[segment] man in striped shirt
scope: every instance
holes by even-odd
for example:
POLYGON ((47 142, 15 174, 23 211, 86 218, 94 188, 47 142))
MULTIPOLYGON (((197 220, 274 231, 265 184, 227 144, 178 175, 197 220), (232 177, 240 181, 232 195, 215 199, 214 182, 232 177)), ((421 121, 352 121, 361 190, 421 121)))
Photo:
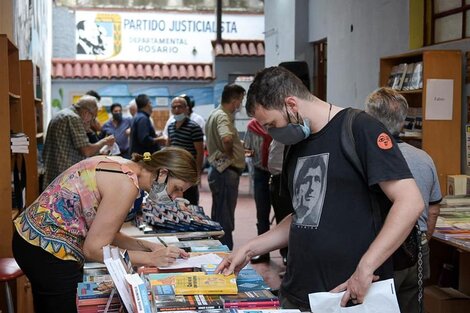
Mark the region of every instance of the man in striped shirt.
MULTIPOLYGON (((196 161, 199 173, 202 171, 203 157, 203 143, 204 137, 201 127, 195 122, 188 118, 189 108, 187 102, 183 97, 175 97, 171 103, 171 112, 174 117, 175 121, 168 126, 168 145, 180 147, 186 150, 192 154, 196 161)), ((199 201, 199 193, 198 186, 194 185, 187 190, 183 195, 185 199, 189 200, 191 204, 198 205, 199 201)))

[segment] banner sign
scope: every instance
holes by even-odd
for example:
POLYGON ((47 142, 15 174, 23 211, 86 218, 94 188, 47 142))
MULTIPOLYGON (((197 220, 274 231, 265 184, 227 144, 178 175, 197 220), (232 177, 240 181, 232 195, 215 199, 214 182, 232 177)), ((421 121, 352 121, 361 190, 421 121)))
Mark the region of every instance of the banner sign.
MULTIPOLYGON (((168 63, 174 62, 181 63, 209 63, 213 62, 212 46, 211 41, 216 39, 216 14, 198 13, 153 13, 80 11, 76 11, 76 59, 88 60, 145 61, 168 63)), ((222 39, 227 40, 264 40, 264 15, 255 14, 222 14, 222 39)))

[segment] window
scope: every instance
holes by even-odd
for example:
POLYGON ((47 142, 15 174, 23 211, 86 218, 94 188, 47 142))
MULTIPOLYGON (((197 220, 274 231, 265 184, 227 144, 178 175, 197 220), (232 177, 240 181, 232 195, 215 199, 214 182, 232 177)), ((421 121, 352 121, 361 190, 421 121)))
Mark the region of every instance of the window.
POLYGON ((431 19, 431 40, 430 44, 434 44, 448 41, 457 40, 470 37, 470 0, 434 0, 428 1, 431 7, 426 10, 431 13, 428 15, 431 19))

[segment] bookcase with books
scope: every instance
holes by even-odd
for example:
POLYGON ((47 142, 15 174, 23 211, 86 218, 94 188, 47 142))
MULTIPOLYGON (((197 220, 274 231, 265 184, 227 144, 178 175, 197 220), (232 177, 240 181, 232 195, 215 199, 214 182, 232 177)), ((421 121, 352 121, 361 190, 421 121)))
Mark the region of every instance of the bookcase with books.
POLYGON ((410 109, 403 132, 401 136, 403 140, 426 151, 432 158, 436 166, 442 193, 446 195, 446 185, 447 175, 460 174, 461 170, 461 92, 462 84, 461 80, 462 62, 462 56, 460 51, 448 50, 425 50, 380 58, 380 70, 379 85, 390 87, 397 90, 407 99, 410 109), (453 91, 452 114, 450 119, 426 119, 426 107, 427 101, 426 97, 429 79, 453 80, 453 91))

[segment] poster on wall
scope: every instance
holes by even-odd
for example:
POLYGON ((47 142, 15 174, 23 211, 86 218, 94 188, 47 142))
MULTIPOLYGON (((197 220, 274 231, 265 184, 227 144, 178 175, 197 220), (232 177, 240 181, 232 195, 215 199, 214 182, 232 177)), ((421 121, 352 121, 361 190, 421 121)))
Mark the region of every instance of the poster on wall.
MULTIPOLYGON (((80 11, 76 11, 75 15, 76 33, 76 58, 86 60, 108 60, 131 61, 194 63, 211 63, 213 58, 211 41, 216 39, 216 19, 215 14, 198 13, 171 13, 159 12, 153 13, 80 11)), ((222 20, 222 37, 226 40, 264 40, 264 16, 257 14, 224 14, 222 20)))
POLYGON ((453 79, 428 79, 426 83, 426 96, 425 119, 428 120, 452 120, 453 108, 453 79))

